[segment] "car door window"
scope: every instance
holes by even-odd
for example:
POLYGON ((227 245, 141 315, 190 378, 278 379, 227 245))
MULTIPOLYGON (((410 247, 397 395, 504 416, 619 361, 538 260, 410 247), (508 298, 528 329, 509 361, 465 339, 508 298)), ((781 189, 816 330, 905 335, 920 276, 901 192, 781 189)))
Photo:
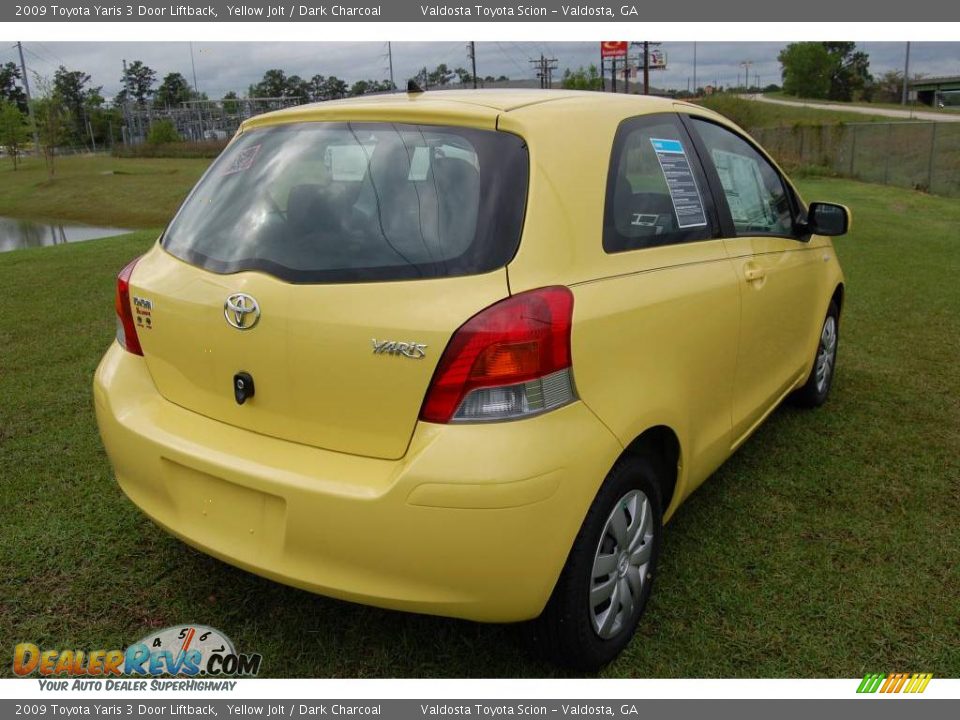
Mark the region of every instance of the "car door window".
POLYGON ((673 114, 658 114, 629 119, 620 125, 614 143, 609 172, 605 205, 603 247, 609 253, 706 239, 716 236, 706 181, 695 151, 686 131, 673 114))
POLYGON ((744 139, 723 127, 708 121, 693 117, 693 123, 709 154, 719 178, 737 236, 773 235, 782 236, 794 236, 794 223, 791 199, 783 180, 769 161, 744 139))

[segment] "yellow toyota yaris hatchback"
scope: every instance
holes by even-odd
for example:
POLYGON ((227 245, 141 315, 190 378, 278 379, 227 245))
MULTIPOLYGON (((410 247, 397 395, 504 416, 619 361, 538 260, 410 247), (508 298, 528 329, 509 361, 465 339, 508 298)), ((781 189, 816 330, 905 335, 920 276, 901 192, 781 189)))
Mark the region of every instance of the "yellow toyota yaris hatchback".
POLYGON ((844 281, 829 236, 846 232, 849 213, 840 205, 804 202, 763 150, 733 124, 704 108, 662 99, 560 91, 446 91, 389 95, 301 107, 251 118, 193 190, 156 245, 121 271, 116 291, 117 338, 97 369, 94 388, 99 429, 123 492, 159 525, 206 553, 258 574, 325 595, 397 609, 495 622, 537 619, 535 637, 553 658, 584 669, 608 663, 628 644, 650 594, 665 521, 787 396, 811 407, 825 402, 834 373, 844 281))

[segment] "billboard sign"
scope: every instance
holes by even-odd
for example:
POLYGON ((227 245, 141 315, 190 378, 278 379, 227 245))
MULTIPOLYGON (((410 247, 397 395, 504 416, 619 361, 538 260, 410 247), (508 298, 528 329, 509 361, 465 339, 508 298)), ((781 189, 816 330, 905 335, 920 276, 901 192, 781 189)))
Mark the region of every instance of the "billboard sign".
POLYGON ((626 57, 628 49, 628 41, 601 41, 601 58, 621 58, 626 57))

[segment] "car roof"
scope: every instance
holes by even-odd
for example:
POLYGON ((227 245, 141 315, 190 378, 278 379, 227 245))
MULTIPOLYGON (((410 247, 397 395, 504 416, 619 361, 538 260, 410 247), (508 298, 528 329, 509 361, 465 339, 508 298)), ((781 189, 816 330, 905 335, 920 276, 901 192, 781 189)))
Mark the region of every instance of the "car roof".
POLYGON ((566 90, 528 89, 478 89, 474 90, 436 90, 417 93, 393 93, 361 96, 298 106, 259 115, 244 122, 243 129, 267 125, 324 120, 362 120, 393 119, 413 122, 418 121, 446 120, 460 124, 475 124, 495 126, 497 115, 518 110, 562 114, 567 103, 588 101, 597 113, 619 112, 628 115, 676 111, 686 104, 667 98, 637 95, 566 90))

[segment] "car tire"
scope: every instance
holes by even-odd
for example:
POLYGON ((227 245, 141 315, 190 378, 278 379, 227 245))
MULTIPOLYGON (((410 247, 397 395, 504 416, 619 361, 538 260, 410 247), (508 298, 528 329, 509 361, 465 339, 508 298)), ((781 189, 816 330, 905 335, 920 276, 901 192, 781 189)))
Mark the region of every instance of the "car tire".
POLYGON ((617 657, 632 638, 651 592, 662 539, 662 513, 658 470, 650 460, 638 457, 624 457, 610 471, 586 516, 547 606, 533 626, 534 641, 541 653, 554 663, 581 671, 596 671, 617 657))
POLYGON ((836 369, 836 362, 839 339, 839 310, 835 302, 831 301, 822 326, 810 375, 804 385, 790 396, 791 404, 807 408, 814 408, 823 405, 829 395, 836 369))

